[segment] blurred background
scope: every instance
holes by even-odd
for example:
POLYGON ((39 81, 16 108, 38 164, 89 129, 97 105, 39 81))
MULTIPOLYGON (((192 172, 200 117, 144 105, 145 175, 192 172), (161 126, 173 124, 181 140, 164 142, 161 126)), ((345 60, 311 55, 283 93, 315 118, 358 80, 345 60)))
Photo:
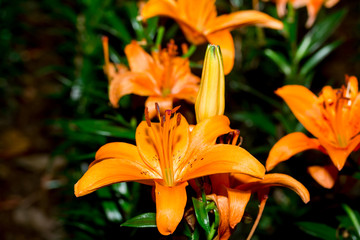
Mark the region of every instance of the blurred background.
MULTIPOLYGON (((102 70, 104 60, 101 42, 101 36, 109 36, 111 61, 126 63, 123 49, 132 39, 154 41, 159 26, 165 26, 164 46, 172 37, 178 45, 186 41, 179 27, 173 20, 165 18, 154 18, 145 25, 137 19, 140 2, 127 0, 84 0, 72 1, 48 0, 4 1, 0 2, 0 46, 1 52, 0 77, 1 114, 0 123, 0 239, 10 240, 57 239, 141 239, 144 235, 149 239, 182 239, 174 237, 161 237, 156 228, 140 229, 120 227, 122 222, 141 213, 156 211, 151 198, 151 188, 134 183, 118 184, 81 198, 73 196, 73 186, 87 168, 98 148, 107 142, 122 141, 133 143, 136 126, 142 120, 145 98, 131 95, 122 98, 118 109, 111 108, 107 95, 107 79, 102 70)), ((231 127, 240 129, 244 141, 242 146, 264 163, 271 147, 280 137, 299 128, 297 121, 284 104, 273 92, 279 87, 289 82, 287 77, 273 60, 263 52, 268 48, 290 57, 289 40, 280 33, 272 30, 247 27, 233 31, 236 51, 235 68, 226 78, 226 114, 231 120, 231 127)), ((278 188, 273 190, 262 219, 253 239, 319 239, 301 230, 295 222, 306 221, 324 223, 339 231, 339 235, 346 238, 339 226, 339 216, 346 215, 340 204, 345 203, 358 210, 359 183, 341 177, 332 190, 322 189, 306 172, 307 163, 328 161, 327 155, 310 151, 302 154, 276 168, 276 172, 287 173, 303 183, 310 190, 311 200, 306 206, 297 195, 289 190, 278 188)), ((321 58, 309 69, 306 79, 300 83, 308 86, 317 94, 326 83, 338 88, 343 84, 345 74, 360 76, 360 1, 341 0, 336 6, 330 9, 322 8, 317 18, 316 24, 332 19, 322 46, 335 42, 330 52, 321 58)), ((251 0, 217 0, 218 14, 253 8, 251 0)), ((297 10, 297 33, 295 42, 299 43, 311 30, 304 27, 307 17, 306 8, 297 10)), ((191 58, 194 74, 201 75, 201 65, 206 45, 199 47, 191 58)), ((194 124, 193 105, 180 101, 182 113, 194 124)), ((272 2, 260 2, 260 10, 277 18, 275 6, 272 2)), ((360 154, 353 153, 351 158, 358 159, 360 154)), ((351 168, 346 168, 343 173, 351 172, 351 168)))

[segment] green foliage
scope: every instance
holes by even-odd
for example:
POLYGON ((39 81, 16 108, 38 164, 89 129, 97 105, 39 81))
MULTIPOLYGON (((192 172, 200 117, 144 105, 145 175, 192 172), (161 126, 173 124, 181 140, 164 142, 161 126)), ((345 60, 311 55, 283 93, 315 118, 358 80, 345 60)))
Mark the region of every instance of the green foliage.
POLYGON ((141 214, 133 218, 128 220, 125 222, 121 224, 121 226, 126 227, 135 227, 139 228, 150 227, 156 227, 156 213, 143 213, 145 214, 141 214))
POLYGON ((330 227, 324 224, 311 222, 298 222, 297 225, 304 231, 311 235, 321 239, 328 240, 336 240, 336 229, 330 227))

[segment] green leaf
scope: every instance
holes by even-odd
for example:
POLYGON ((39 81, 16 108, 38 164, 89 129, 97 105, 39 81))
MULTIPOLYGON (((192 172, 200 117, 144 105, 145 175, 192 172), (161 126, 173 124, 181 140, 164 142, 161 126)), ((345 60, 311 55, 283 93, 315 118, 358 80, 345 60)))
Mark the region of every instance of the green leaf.
POLYGON ((202 228, 206 231, 207 235, 209 235, 211 230, 209 217, 206 208, 206 202, 203 202, 195 198, 192 198, 195 211, 195 214, 198 222, 202 228))
POLYGON ((106 215, 107 219, 112 222, 120 222, 124 219, 123 218, 119 210, 114 202, 110 201, 103 201, 102 204, 104 210, 106 215))
POLYGON ((156 33, 158 29, 158 25, 159 17, 152 17, 154 18, 147 19, 146 24, 146 28, 144 30, 145 36, 147 37, 147 41, 151 43, 154 39, 156 33))
POLYGON ((303 66, 300 72, 300 75, 305 76, 318 64, 335 49, 343 42, 339 40, 327 45, 322 48, 307 61, 303 66))
POLYGON ((149 212, 151 213, 145 213, 137 216, 133 218, 128 220, 122 224, 121 225, 121 226, 132 227, 140 228, 153 227, 157 227, 156 222, 156 213, 149 212))
POLYGON ((286 59, 285 56, 280 53, 274 51, 270 49, 266 49, 264 52, 265 55, 275 62, 283 73, 287 76, 291 74, 291 69, 290 65, 286 59))
POLYGON ((121 19, 118 18, 113 11, 109 11, 105 13, 105 18, 108 23, 108 25, 100 25, 99 28, 100 28, 111 33, 113 35, 117 37, 121 40, 125 42, 126 44, 130 43, 132 39, 131 35, 128 30, 126 26, 121 19))
POLYGON ((355 211, 352 210, 348 205, 344 204, 342 206, 348 215, 355 229, 358 236, 359 238, 360 236, 360 224, 358 216, 360 214, 356 214, 355 211))
POLYGON ((184 235, 188 237, 188 240, 199 240, 200 238, 200 233, 197 226, 196 225, 193 233, 189 226, 185 223, 184 225, 185 227, 184 231, 184 235))
POLYGON ((82 131, 88 133, 90 133, 102 136, 115 137, 131 139, 135 139, 135 130, 117 126, 114 126, 112 122, 105 120, 84 119, 82 120, 75 120, 69 123, 71 123, 75 125, 82 131))
POLYGON ((141 22, 138 18, 138 12, 139 10, 136 2, 132 1, 133 2, 129 2, 124 5, 128 15, 129 16, 132 27, 135 31, 137 38, 137 40, 142 40, 144 37, 144 29, 141 23, 141 22))
POLYGON ((326 240, 336 240, 336 229, 335 229, 324 224, 312 222, 298 222, 297 224, 302 230, 310 235, 326 240))
POLYGON ((257 109, 253 112, 238 112, 231 115, 231 118, 235 120, 247 123, 252 123, 250 124, 254 125, 263 131, 271 135, 271 136, 275 136, 276 134, 276 127, 269 116, 259 109, 257 109))
POLYGON ((353 176, 355 178, 359 180, 360 180, 360 172, 356 172, 353 176))
POLYGON ((315 24, 311 30, 304 36, 303 40, 300 44, 296 53, 295 57, 296 61, 300 61, 300 60, 314 52, 321 47, 324 42, 330 37, 340 24, 347 11, 343 9, 328 16, 322 21, 315 24))

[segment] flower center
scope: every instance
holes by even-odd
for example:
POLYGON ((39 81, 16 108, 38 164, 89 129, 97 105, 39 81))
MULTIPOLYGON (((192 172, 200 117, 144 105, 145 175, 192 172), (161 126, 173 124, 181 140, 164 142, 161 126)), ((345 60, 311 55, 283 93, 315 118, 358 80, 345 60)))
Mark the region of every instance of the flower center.
POLYGON ((328 121, 334 135, 337 145, 341 147, 346 147, 349 141, 352 137, 350 129, 348 125, 348 121, 350 117, 350 112, 353 98, 354 94, 353 93, 349 81, 349 83, 346 89, 343 85, 341 89, 333 89, 328 86, 323 88, 322 92, 319 97, 323 116, 328 121))
POLYGON ((173 158, 173 153, 175 138, 176 127, 180 125, 181 117, 180 113, 176 113, 180 106, 177 107, 172 110, 166 110, 164 115, 161 116, 159 106, 156 102, 156 108, 158 115, 159 120, 159 124, 151 124, 147 108, 145 110, 145 116, 148 127, 150 128, 154 136, 154 143, 159 159, 160 167, 162 172, 162 176, 166 186, 174 186, 174 181, 173 158), (172 114, 176 115, 176 117, 171 118, 172 114))
POLYGON ((172 86, 174 85, 174 72, 173 74, 174 69, 173 67, 175 63, 174 64, 174 59, 177 55, 177 47, 175 44, 173 39, 172 38, 168 44, 166 49, 161 50, 160 55, 160 60, 163 66, 164 70, 162 80, 162 93, 163 97, 165 97, 171 93, 172 86))

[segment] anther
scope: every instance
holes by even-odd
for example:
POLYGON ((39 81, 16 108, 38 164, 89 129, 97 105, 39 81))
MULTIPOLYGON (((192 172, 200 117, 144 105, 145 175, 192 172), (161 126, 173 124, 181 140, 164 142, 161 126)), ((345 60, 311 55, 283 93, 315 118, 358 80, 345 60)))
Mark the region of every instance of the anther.
POLYGON ((149 112, 148 107, 145 107, 145 117, 148 127, 151 127, 151 122, 149 116, 149 112))
POLYGON ((178 113, 177 116, 177 126, 179 126, 181 122, 181 114, 178 113))
POLYGON ((226 138, 226 143, 229 144, 232 142, 234 136, 234 132, 230 132, 230 134, 229 132, 226 138))
POLYGON ((161 126, 163 127, 166 120, 166 118, 164 114, 161 119, 161 126))

